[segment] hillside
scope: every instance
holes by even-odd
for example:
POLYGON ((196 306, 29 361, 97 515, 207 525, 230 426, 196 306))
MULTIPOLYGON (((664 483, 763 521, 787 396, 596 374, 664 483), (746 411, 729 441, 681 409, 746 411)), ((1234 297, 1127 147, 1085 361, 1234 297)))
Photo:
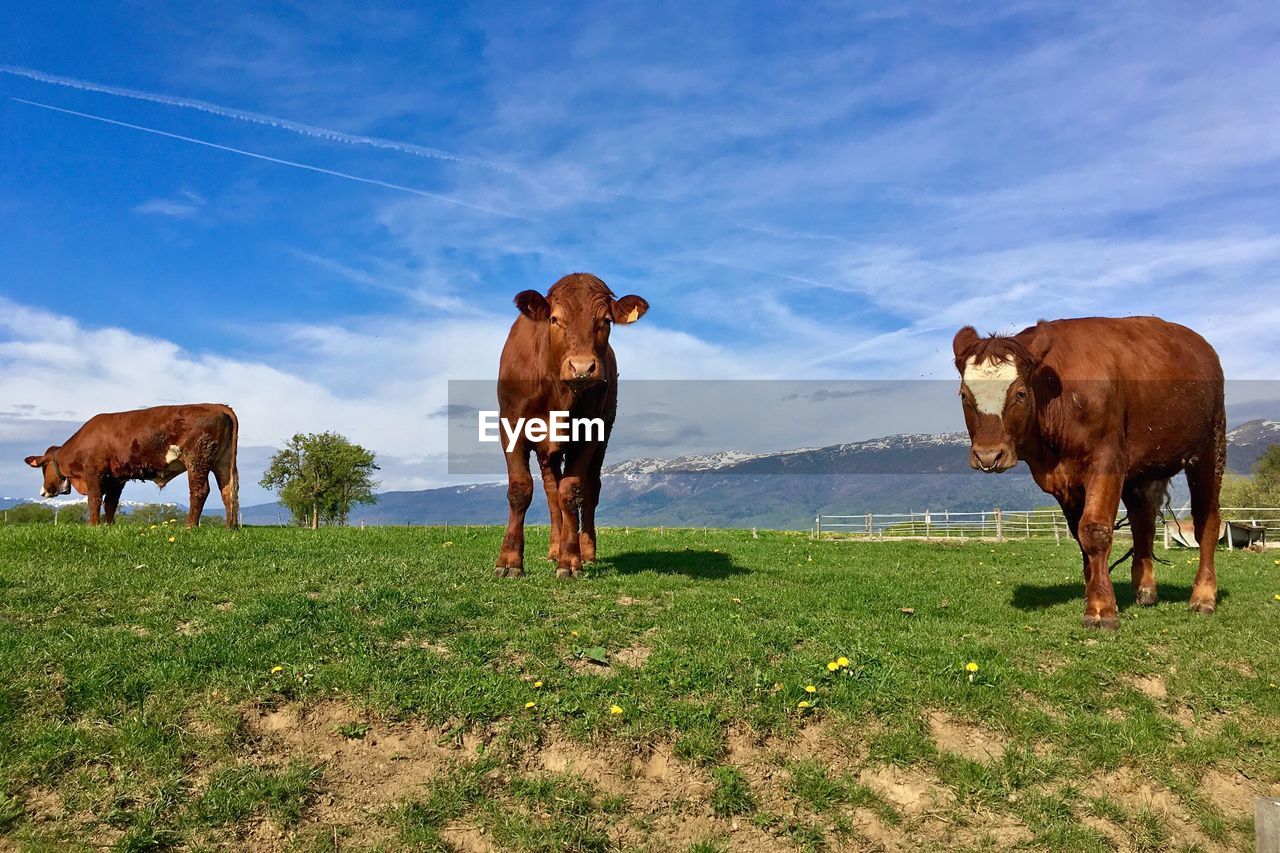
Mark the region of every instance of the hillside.
MULTIPOLYGON (((966 434, 902 434, 825 447, 756 454, 733 451, 668 459, 643 458, 630 460, 605 468, 599 523, 615 525, 751 527, 798 529, 809 526, 817 513, 897 512, 935 508, 963 511, 993 508, 1022 509, 1051 502, 1035 485, 1025 465, 1000 476, 979 475, 968 468, 966 434)), ((351 517, 355 524, 500 523, 506 519, 505 482, 383 494, 376 505, 358 508, 351 517)), ((1254 420, 1231 430, 1228 462, 1231 469, 1245 474, 1268 445, 1280 442, 1280 421, 1254 420)), ((274 524, 281 517, 278 506, 270 504, 244 508, 245 523, 274 524)), ((535 524, 547 523, 542 490, 535 487, 535 502, 529 518, 535 524)), ((1181 478, 1175 480, 1174 501, 1186 500, 1181 478)))

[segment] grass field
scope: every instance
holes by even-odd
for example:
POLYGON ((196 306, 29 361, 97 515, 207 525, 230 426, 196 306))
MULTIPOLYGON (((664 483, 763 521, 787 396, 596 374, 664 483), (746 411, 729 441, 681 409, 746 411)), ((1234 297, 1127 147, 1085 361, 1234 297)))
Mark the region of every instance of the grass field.
POLYGON ((1123 623, 1117 635, 1085 632, 1078 552, 1069 544, 812 543, 801 533, 602 531, 600 563, 580 582, 557 582, 545 561, 545 532, 532 531, 526 579, 498 581, 490 574, 501 532, 493 528, 332 530, 10 527, 0 531, 0 829, 20 849, 119 848, 669 850, 870 849, 1236 850, 1252 845, 1252 796, 1280 792, 1280 569, 1275 554, 1220 553, 1221 604, 1210 619, 1186 613, 1193 568, 1180 550, 1158 571, 1162 602, 1152 609, 1134 608, 1126 583, 1118 583, 1123 623))

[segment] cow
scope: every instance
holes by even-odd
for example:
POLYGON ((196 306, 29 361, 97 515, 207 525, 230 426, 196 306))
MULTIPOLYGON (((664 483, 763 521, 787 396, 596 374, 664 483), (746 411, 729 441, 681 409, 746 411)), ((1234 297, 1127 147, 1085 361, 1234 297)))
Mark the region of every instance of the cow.
POLYGON ((602 280, 588 273, 573 273, 558 280, 545 295, 533 289, 516 294, 513 302, 521 314, 514 321, 501 354, 498 386, 499 418, 510 425, 522 418, 548 419, 552 411, 568 411, 570 418, 600 418, 604 425, 602 439, 598 434, 567 442, 554 441, 552 436, 537 442, 522 433, 512 448, 503 443, 508 479, 509 519, 494 573, 499 577, 523 576, 524 518, 532 500, 533 484, 528 458, 531 450, 536 454, 549 509, 551 532, 548 559, 557 563, 556 578, 579 578, 584 562, 595 562, 597 551, 595 516, 600 490, 600 474, 617 410, 617 364, 609 339, 612 326, 632 324, 648 310, 648 301, 634 294, 618 298, 602 280))
POLYGON ((162 488, 186 470, 189 478, 190 499, 187 528, 197 525, 210 490, 208 478, 211 471, 217 481, 226 513, 226 525, 230 530, 239 524, 237 455, 238 419, 232 408, 221 404, 186 404, 100 414, 89 419, 65 444, 50 446, 43 455, 26 457, 27 465, 43 470, 42 497, 70 494, 72 486, 87 498, 90 525, 96 525, 104 508, 106 524, 113 524, 124 484, 131 480, 152 481, 162 488))
POLYGON ((1086 628, 1118 629, 1117 607, 1108 562, 1119 502, 1125 502, 1133 540, 1131 580, 1137 604, 1150 606, 1158 600, 1152 560, 1156 517, 1169 480, 1184 469, 1189 487, 1200 560, 1188 606, 1193 613, 1212 614, 1218 593, 1213 553, 1220 525, 1219 496, 1226 452, 1223 372, 1216 351, 1193 330, 1153 317, 1103 318, 1092 317, 1041 322, 1014 335, 980 337, 971 325, 960 329, 953 339, 954 364, 962 377, 960 394, 971 444, 969 465, 980 472, 1004 472, 1025 460, 1038 487, 1057 499, 1083 555, 1086 628))

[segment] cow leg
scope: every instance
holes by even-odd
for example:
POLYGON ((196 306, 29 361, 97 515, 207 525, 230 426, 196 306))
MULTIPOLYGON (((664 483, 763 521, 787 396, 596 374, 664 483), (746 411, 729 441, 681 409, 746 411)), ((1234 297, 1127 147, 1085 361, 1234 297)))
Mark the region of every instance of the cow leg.
POLYGON ((103 503, 103 490, 101 481, 97 479, 91 479, 86 483, 87 489, 86 496, 88 511, 87 525, 92 526, 99 525, 101 508, 103 503))
POLYGON ((189 529, 198 526, 204 506, 210 492, 209 479, 209 468, 202 465, 195 465, 188 468, 190 503, 188 517, 185 527, 189 529))
POLYGON ((1119 627, 1117 606, 1108 568, 1108 560, 1113 536, 1114 524, 1123 483, 1120 475, 1108 473, 1091 479, 1086 487, 1084 504, 1077 530, 1077 539, 1084 556, 1086 604, 1083 627, 1115 630, 1119 627))
POLYGON ((1216 610, 1217 584, 1214 556, 1221 525, 1219 501, 1221 481, 1225 464, 1225 425, 1220 422, 1215 430, 1215 439, 1195 458, 1187 463, 1186 472, 1190 493, 1195 533, 1199 547, 1199 563, 1189 604, 1190 611, 1211 614, 1216 610))
POLYGON ((507 463, 509 516, 507 528, 496 564, 495 576, 514 578, 523 576, 524 536, 525 515, 532 501, 533 487, 528 458, 529 448, 521 441, 516 449, 505 454, 507 463))
POLYGON ((105 516, 105 524, 113 524, 124 485, 124 480, 109 479, 104 482, 103 488, 105 516))
POLYGON ((595 514, 600 495, 601 473, 605 449, 602 444, 594 452, 583 483, 583 500, 581 514, 581 531, 579 537, 579 547, 581 558, 584 563, 595 563, 597 558, 597 535, 595 523, 595 514))
POLYGON ((553 562, 558 561, 562 513, 558 497, 558 484, 561 459, 559 455, 553 456, 539 452, 537 456, 550 518, 550 538, 547 559, 553 562))
POLYGON ((559 482, 559 502, 562 510, 560 546, 556 576, 562 579, 579 577, 582 572, 582 558, 580 548, 580 514, 584 501, 584 483, 588 468, 588 459, 580 455, 571 458, 566 456, 564 473, 559 482))
POLYGON ((1122 496, 1128 515, 1133 541, 1133 560, 1131 572, 1131 582, 1137 604, 1147 607, 1156 604, 1158 599, 1153 558, 1154 553, 1155 521, 1167 483, 1164 479, 1126 484, 1122 496))
POLYGON ((234 529, 239 527, 238 480, 238 473, 234 457, 228 459, 224 457, 213 469, 213 474, 218 487, 226 516, 225 525, 227 529, 234 529))

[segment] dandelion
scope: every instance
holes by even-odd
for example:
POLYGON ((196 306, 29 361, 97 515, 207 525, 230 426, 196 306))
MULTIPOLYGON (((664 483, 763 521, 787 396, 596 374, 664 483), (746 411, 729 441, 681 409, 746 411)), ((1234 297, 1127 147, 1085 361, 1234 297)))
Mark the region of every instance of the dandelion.
POLYGON ((610 707, 610 714, 615 716, 623 714, 624 710, 621 706, 615 704, 610 707))
POLYGON ((806 693, 811 694, 816 693, 816 687, 813 685, 807 685, 804 689, 806 693))
POLYGON ((278 665, 271 668, 271 674, 278 674, 283 671, 283 667, 278 665))
POLYGON ((153 524, 151 524, 149 529, 153 530, 157 529, 157 525, 153 524))
POLYGON ((442 543, 442 547, 449 547, 453 546, 454 543, 451 541, 444 541, 446 542, 442 543))
POLYGON ((841 668, 847 668, 850 663, 849 658, 841 656, 836 661, 837 665, 841 668))
POLYGON ((833 672, 837 671, 840 667, 839 663, 833 660, 828 663, 827 666, 828 671, 833 672))
POLYGON ((168 538, 168 542, 172 543, 176 542, 176 538, 175 536, 171 536, 168 538))
POLYGON ((533 686, 535 689, 539 689, 543 687, 543 681, 539 680, 533 683, 533 686))
POLYGON ((972 673, 978 672, 980 668, 978 663, 971 661, 966 664, 965 668, 967 672, 972 673))
POLYGON ((808 701, 803 700, 797 703, 797 707, 802 710, 808 709, 812 707, 812 704, 808 701))
POLYGON ((1274 600, 1279 601, 1280 601, 1280 594, 1277 594, 1273 596, 1274 600))
POLYGON ((527 701, 524 706, 525 709, 531 709, 535 707, 536 703, 532 701, 527 701))
POLYGON ((571 636, 574 637, 578 637, 578 632, 575 630, 570 632, 571 636))
POLYGON ((741 599, 736 597, 735 597, 731 599, 732 601, 735 605, 740 604, 742 603, 741 599))

